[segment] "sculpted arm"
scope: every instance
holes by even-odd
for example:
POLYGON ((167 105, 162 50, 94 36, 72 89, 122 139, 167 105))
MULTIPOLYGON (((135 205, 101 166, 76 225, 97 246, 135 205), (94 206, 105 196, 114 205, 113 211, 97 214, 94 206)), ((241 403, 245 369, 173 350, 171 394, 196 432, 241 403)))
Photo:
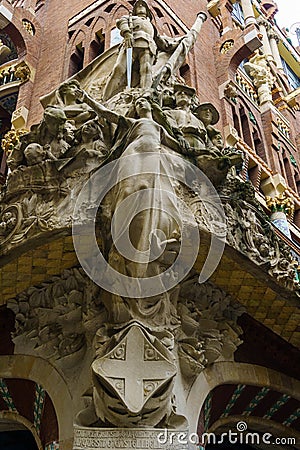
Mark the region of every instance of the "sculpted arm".
POLYGON ((117 124, 119 119, 119 115, 105 107, 100 103, 96 101, 91 97, 83 90, 80 90, 81 96, 82 101, 84 102, 94 110, 99 117, 102 117, 113 123, 117 124))

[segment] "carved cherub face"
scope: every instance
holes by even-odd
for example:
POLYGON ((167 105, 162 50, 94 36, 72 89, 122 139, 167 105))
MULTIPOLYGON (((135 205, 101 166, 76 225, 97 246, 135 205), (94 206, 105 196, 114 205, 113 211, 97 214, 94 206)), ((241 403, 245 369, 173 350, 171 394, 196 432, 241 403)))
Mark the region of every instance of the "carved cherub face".
POLYGON ((28 145, 24 151, 24 154, 28 165, 34 165, 40 163, 45 160, 47 155, 46 151, 40 144, 36 143, 32 143, 28 145))
POLYGON ((3 214, 3 220, 6 222, 12 218, 13 216, 11 212, 9 211, 3 214))

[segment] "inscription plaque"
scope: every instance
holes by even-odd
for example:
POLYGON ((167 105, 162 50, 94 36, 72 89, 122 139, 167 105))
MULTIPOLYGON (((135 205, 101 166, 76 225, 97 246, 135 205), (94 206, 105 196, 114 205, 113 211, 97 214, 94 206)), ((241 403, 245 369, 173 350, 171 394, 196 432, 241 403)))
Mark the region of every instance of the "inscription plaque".
POLYGON ((94 450, 107 449, 114 450, 131 449, 142 450, 146 449, 161 450, 187 450, 191 448, 188 441, 188 434, 187 430, 176 431, 161 429, 138 429, 120 428, 116 429, 100 428, 88 428, 75 426, 74 433, 74 450, 94 450))

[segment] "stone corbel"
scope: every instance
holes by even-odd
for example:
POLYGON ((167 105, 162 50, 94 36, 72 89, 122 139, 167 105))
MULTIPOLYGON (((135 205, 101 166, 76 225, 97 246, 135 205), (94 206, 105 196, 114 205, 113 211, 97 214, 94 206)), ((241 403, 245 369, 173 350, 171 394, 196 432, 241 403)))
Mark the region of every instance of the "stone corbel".
POLYGON ((274 197, 283 194, 283 193, 287 188, 286 182, 284 178, 278 173, 276 173, 276 174, 270 177, 269 177, 261 182, 261 188, 265 196, 274 197))
POLYGON ((220 1, 221 0, 211 0, 207 5, 207 9, 210 14, 213 18, 216 18, 220 13, 219 5, 220 1))
POLYGON ((298 110, 300 110, 300 87, 290 93, 285 97, 285 100, 289 106, 298 110))
POLYGON ((229 124, 224 127, 224 131, 226 143, 229 146, 235 146, 236 144, 239 140, 240 139, 237 130, 231 125, 229 124))
POLYGON ((24 128, 25 128, 28 116, 29 111, 28 110, 25 106, 21 106, 21 107, 15 110, 12 115, 12 119, 11 121, 14 129, 17 130, 24 128))

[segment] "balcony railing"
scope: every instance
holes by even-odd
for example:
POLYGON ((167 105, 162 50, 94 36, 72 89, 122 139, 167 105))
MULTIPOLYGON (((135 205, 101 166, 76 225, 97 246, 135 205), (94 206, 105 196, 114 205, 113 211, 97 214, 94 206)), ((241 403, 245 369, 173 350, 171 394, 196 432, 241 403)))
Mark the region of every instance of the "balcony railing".
POLYGON ((248 79, 243 75, 241 71, 238 71, 235 76, 235 80, 238 85, 255 104, 258 105, 258 96, 256 90, 248 79))
POLYGON ((14 83, 18 85, 28 80, 30 76, 30 70, 28 66, 24 61, 20 62, 13 62, 9 61, 9 62, 5 64, 0 67, 0 91, 2 86, 14 83))

